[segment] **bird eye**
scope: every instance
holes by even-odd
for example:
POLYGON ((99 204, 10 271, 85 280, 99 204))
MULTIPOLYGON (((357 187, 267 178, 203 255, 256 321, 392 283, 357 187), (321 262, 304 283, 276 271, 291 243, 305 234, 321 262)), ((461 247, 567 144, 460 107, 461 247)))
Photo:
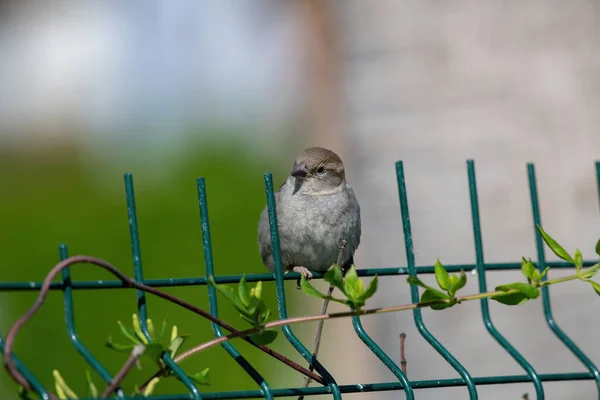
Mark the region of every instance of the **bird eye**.
POLYGON ((316 174, 322 175, 325 171, 324 167, 323 166, 319 166, 316 171, 318 173, 316 174))

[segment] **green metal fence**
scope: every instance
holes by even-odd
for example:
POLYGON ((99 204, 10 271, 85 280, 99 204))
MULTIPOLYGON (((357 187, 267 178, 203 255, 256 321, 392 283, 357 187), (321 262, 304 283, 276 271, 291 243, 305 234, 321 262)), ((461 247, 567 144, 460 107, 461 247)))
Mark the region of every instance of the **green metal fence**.
MULTIPOLYGON (((594 363, 565 333, 554 318, 551 306, 549 287, 542 287, 542 298, 544 316, 549 328, 558 338, 583 364, 588 372, 572 372, 545 374, 536 370, 526 358, 517 351, 493 324, 487 299, 480 300, 483 323, 489 333, 521 367, 514 375, 492 376, 473 376, 443 345, 428 329, 422 318, 421 309, 412 310, 415 324, 420 334, 458 373, 459 378, 422 380, 409 380, 402 370, 375 342, 362 327, 360 317, 353 317, 352 322, 356 335, 398 379, 390 382, 364 382, 348 385, 340 385, 326 367, 313 358, 310 348, 298 339, 289 325, 281 327, 285 338, 323 379, 324 385, 305 388, 275 388, 274 382, 267 382, 241 355, 233 343, 226 342, 221 345, 226 351, 257 384, 254 390, 221 392, 200 391, 167 354, 162 360, 173 369, 175 375, 189 390, 188 394, 150 396, 149 399, 217 399, 272 398, 288 396, 329 394, 333 399, 341 399, 344 393, 384 391, 403 391, 406 399, 415 399, 418 389, 466 386, 470 399, 478 399, 477 386, 531 382, 537 399, 544 399, 544 382, 557 381, 594 380, 600 397, 600 371, 594 363)), ((240 275, 220 276, 215 274, 211 244, 206 185, 204 178, 197 179, 198 195, 207 276, 183 278, 144 279, 138 230, 132 174, 125 174, 125 186, 135 280, 151 287, 196 286, 207 285, 207 277, 213 274, 217 283, 234 283, 241 279, 240 275)), ((104 368, 79 339, 73 316, 72 290, 111 288, 127 288, 121 281, 71 281, 68 268, 62 271, 62 280, 51 285, 51 290, 62 290, 64 294, 64 308, 67 331, 73 346, 107 384, 113 379, 111 372, 104 368)), ((486 263, 484 257, 474 163, 468 159, 467 170, 476 260, 474 264, 449 265, 445 268, 450 272, 476 270, 480 292, 487 292, 486 271, 511 270, 520 269, 520 262, 486 263)), ((419 266, 415 265, 407 191, 403 164, 400 160, 395 165, 407 263, 405 267, 366 269, 358 270, 359 276, 389 276, 433 273, 433 266, 419 266)), ((535 228, 536 223, 542 225, 534 165, 528 163, 527 168, 532 214, 532 233, 536 237, 537 265, 541 272, 547 265, 553 268, 572 268, 565 262, 546 262, 542 239, 535 228)), ((279 319, 288 318, 283 279, 297 279, 297 274, 283 274, 280 267, 273 273, 253 274, 246 277, 249 282, 274 280, 276 285, 279 319)), ((281 266, 278 235, 274 193, 271 173, 266 173, 264 177, 274 251, 275 265, 281 266)), ((15 355, 16 366, 43 399, 50 399, 49 391, 15 355)), ((41 282, 0 282, 0 291, 28 291, 41 289, 41 282)), ((142 331, 149 336, 146 321, 148 313, 144 292, 137 289, 137 301, 142 331)), ((210 313, 218 317, 218 305, 215 288, 208 286, 210 313)), ((418 302, 419 294, 417 286, 411 286, 411 301, 418 302)), ((596 162, 596 175, 600 200, 600 162, 596 162)), ((213 323, 213 330, 216 338, 225 334, 220 327, 213 323)), ((66 245, 60 245, 60 258, 64 259, 68 257, 66 245)), ((118 391, 115 398, 126 399, 125 393, 118 391)), ((0 335, 0 349, 4 354, 4 339, 0 335)), ((315 279, 321 278, 322 274, 315 273, 315 279)), ((593 262, 584 262, 587 267, 593 262)))

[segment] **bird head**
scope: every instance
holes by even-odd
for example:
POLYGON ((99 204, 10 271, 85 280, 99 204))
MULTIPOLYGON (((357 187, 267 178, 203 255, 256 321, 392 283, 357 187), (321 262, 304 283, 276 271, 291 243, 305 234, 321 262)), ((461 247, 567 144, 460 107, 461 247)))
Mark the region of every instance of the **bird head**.
POLYGON ((313 147, 305 150, 299 155, 295 161, 291 174, 295 181, 295 192, 301 191, 307 194, 324 194, 333 190, 345 184, 345 170, 342 161, 338 155, 332 151, 318 147, 313 147))

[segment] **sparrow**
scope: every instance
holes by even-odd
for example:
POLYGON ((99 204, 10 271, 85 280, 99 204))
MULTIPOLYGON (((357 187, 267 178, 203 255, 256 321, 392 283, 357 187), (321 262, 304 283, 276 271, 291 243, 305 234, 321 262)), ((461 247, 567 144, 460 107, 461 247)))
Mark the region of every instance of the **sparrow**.
MULTIPOLYGON (((312 278, 312 272, 324 272, 337 262, 342 245, 343 251, 341 267, 345 272, 354 262, 354 254, 360 243, 361 229, 360 208, 354 191, 346 180, 343 162, 337 154, 330 150, 319 147, 312 147, 305 150, 296 158, 290 175, 275 194, 282 263, 285 273, 292 271, 300 273, 308 278, 312 278)), ((259 248, 263 263, 272 273, 275 267, 274 263, 267 206, 260 215, 258 226, 258 238, 259 248)))

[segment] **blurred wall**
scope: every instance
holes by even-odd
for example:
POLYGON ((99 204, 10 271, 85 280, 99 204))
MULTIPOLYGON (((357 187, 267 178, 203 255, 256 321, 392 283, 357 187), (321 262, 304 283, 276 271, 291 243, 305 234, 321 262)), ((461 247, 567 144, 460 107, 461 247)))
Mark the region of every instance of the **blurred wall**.
MULTIPOLYGON (((465 159, 475 159, 486 261, 493 262, 519 261, 522 255, 536 259, 525 163, 535 161, 544 227, 571 251, 578 247, 592 260, 598 232, 598 202, 594 168, 600 146, 598 127, 600 104, 600 12, 598 2, 520 1, 385 1, 368 1, 332 2, 343 48, 343 130, 351 147, 349 174, 360 198, 363 212, 363 240, 356 260, 362 268, 406 265, 394 166, 394 161, 404 160, 417 261, 418 265, 432 265, 437 257, 445 263, 473 263, 475 259, 470 218, 465 159)), ((424 311, 426 324, 475 376, 525 373, 486 333, 477 304, 466 305, 444 312, 424 311)), ((516 309, 491 304, 492 317, 498 329, 528 358, 539 373, 581 371, 585 368, 553 337, 543 319, 540 300, 516 309)), ((459 376, 419 337, 409 312, 364 319, 366 328, 398 363, 399 359, 399 332, 407 332, 408 377, 415 380, 459 376)), ((558 323, 594 361, 600 357, 595 341, 597 296, 588 286, 574 283, 552 288, 552 304, 558 323)), ((393 375, 370 354, 339 351, 347 344, 329 339, 338 352, 328 355, 343 364, 358 358, 361 368, 340 370, 342 382, 393 380, 393 375)), ((547 399, 594 398, 597 392, 593 381, 545 384, 547 399)), ((402 279, 384 279, 372 307, 409 302, 409 288, 402 279)), ((527 391, 534 398, 532 385, 480 387, 480 399, 517 399, 527 391)), ((465 388, 419 391, 420 399, 465 399, 465 388)), ((518 279, 518 273, 488 273, 488 287, 518 279)), ((477 292, 477 277, 471 275, 465 293, 477 292)), ((364 395, 360 398, 397 398, 398 393, 364 395)), ((551 272, 553 278, 565 272, 551 272)))

